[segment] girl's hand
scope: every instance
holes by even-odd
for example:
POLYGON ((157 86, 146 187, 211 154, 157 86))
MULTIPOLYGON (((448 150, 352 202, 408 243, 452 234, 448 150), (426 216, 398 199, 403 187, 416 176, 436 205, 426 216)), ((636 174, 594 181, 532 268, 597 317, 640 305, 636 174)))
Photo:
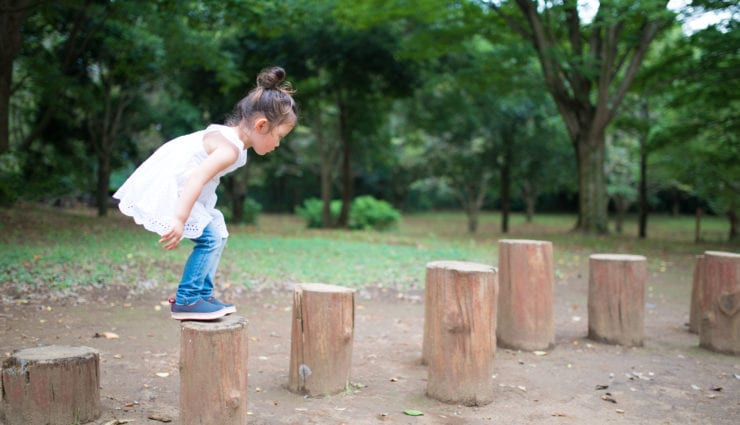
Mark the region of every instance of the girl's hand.
POLYGON ((163 245, 161 246, 166 250, 173 250, 178 246, 182 236, 184 229, 184 224, 182 221, 175 219, 177 220, 173 220, 173 225, 171 229, 166 233, 162 235, 161 239, 157 242, 163 245))

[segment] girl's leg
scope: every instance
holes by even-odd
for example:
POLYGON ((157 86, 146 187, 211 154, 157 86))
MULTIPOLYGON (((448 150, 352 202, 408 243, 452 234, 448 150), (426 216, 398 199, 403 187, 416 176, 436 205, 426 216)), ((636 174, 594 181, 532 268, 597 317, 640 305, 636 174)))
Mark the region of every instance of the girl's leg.
POLYGON ((183 305, 188 305, 196 302, 201 299, 201 293, 208 275, 217 263, 223 248, 223 239, 214 230, 213 226, 209 223, 203 231, 202 235, 192 240, 195 244, 193 250, 186 263, 184 268, 183 275, 176 294, 176 304, 183 305))
POLYGON ((205 276, 202 287, 199 294, 202 299, 207 299, 211 297, 213 291, 216 273, 220 260, 222 254, 226 244, 227 238, 219 238, 220 242, 218 247, 211 258, 211 262, 207 269, 208 270, 205 276))

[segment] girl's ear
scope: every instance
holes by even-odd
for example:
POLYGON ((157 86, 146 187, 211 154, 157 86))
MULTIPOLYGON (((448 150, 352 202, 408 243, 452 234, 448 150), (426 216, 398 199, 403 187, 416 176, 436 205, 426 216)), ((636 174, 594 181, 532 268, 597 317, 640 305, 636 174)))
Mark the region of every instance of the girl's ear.
POLYGON ((254 121, 254 129, 261 132, 268 128, 269 128, 269 121, 264 117, 260 118, 259 118, 254 121))

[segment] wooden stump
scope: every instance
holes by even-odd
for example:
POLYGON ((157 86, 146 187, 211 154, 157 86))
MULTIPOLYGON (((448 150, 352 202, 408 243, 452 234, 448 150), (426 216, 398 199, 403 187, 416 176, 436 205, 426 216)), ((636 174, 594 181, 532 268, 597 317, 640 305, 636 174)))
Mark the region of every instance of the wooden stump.
POLYGON ((354 290, 338 286, 316 283, 296 284, 294 290, 292 324, 291 350, 288 387, 290 391, 311 396, 321 396, 335 394, 346 390, 349 384, 352 354, 354 327, 354 290))
POLYGON ((700 346, 714 351, 732 354, 740 355, 740 290, 730 293, 722 293, 710 312, 705 315, 700 328, 700 346))
POLYGON ((689 333, 699 333, 699 328, 701 321, 701 291, 703 290, 704 262, 704 255, 697 255, 693 276, 692 288, 690 306, 689 333))
POLYGON ((628 346, 643 346, 644 322, 645 286, 647 270, 646 257, 637 255, 605 254, 594 254, 589 257, 588 329, 588 337, 597 341, 628 346))
POLYGON ((241 425, 247 423, 247 412, 248 390, 247 386, 248 338, 248 322, 243 316, 229 315, 217 321, 209 322, 183 321, 181 325, 180 350, 180 393, 179 397, 180 415, 180 423, 184 425, 208 424, 241 425))
POLYGON ((100 402, 99 355, 96 350, 88 347, 54 346, 46 346, 15 351, 12 356, 3 362, 0 415, 6 425, 65 425, 90 422, 100 417, 100 402))
POLYGON ((714 351, 740 354, 740 314, 738 314, 738 300, 740 289, 740 254, 715 251, 707 251, 703 254, 705 258, 702 291, 700 292, 701 318, 699 329, 700 346, 714 351))
POLYGON ((497 326, 496 330, 498 346, 529 351, 549 349, 554 343, 554 326, 553 295, 554 275, 552 251, 552 243, 547 241, 521 240, 499 240, 499 299, 497 313, 497 326))
POLYGON ((488 404, 493 400, 493 362, 496 344, 496 310, 498 290, 497 270, 493 267, 476 263, 452 261, 440 261, 427 264, 425 319, 425 334, 424 347, 429 368, 428 372, 427 395, 440 401, 471 406, 480 406, 488 404))

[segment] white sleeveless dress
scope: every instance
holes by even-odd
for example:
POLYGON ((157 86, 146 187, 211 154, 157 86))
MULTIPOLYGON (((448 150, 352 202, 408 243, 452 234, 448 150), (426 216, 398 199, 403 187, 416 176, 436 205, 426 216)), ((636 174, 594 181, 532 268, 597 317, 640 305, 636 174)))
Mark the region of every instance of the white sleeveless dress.
POLYGON ((133 218, 137 224, 143 225, 147 230, 162 235, 170 230, 180 194, 190 173, 208 157, 202 140, 207 133, 218 131, 222 134, 239 149, 239 156, 233 164, 205 184, 184 226, 183 238, 193 239, 199 237, 207 225, 213 221, 219 234, 224 238, 228 236, 223 214, 215 208, 217 198, 216 189, 222 176, 246 164, 247 152, 236 131, 225 125, 213 124, 203 130, 176 138, 166 143, 159 148, 143 163, 134 172, 116 192, 113 197, 120 200, 119 208, 122 213, 133 218))

